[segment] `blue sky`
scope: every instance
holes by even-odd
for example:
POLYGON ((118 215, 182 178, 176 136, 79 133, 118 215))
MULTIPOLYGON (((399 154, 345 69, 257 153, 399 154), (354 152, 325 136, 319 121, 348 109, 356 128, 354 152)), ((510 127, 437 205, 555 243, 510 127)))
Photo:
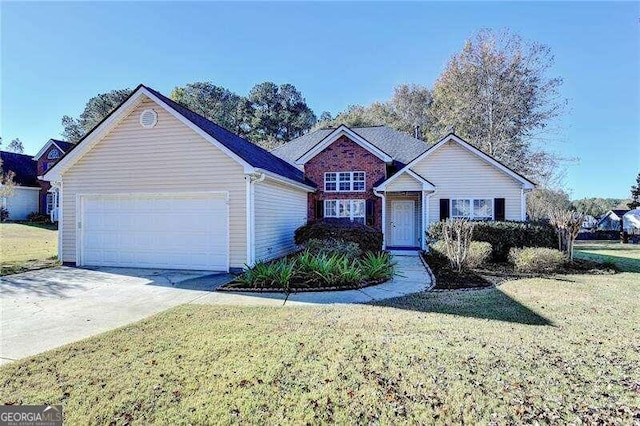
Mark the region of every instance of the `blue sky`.
POLYGON ((256 82, 294 83, 317 114, 327 110, 335 114, 350 104, 366 104, 389 97, 395 84, 416 83, 431 86, 451 56, 461 48, 465 39, 480 28, 509 28, 527 39, 548 44, 557 58, 552 73, 565 78, 561 94, 569 100, 569 110, 561 122, 553 149, 565 156, 581 158, 567 169, 566 185, 576 199, 584 196, 627 197, 640 167, 640 3, 325 3, 122 3, 1 3, 0 8, 1 40, 0 133, 5 141, 20 137, 27 153, 35 154, 48 138, 61 136, 60 118, 65 114, 77 116, 90 96, 116 88, 133 87, 142 82, 168 95, 175 85, 208 80, 244 95, 256 82))

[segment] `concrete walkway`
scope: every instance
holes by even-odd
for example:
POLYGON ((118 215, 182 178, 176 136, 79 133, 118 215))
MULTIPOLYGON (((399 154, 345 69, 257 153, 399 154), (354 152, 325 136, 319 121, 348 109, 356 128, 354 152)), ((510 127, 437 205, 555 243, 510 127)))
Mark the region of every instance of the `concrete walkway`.
POLYGON ((396 256, 398 276, 386 283, 358 290, 300 293, 290 294, 288 299, 284 293, 233 293, 211 291, 231 280, 233 276, 208 272, 113 268, 86 269, 63 267, 53 268, 0 277, 0 364, 35 354, 137 321, 183 303, 252 306, 262 305, 275 306, 289 306, 366 303, 405 295, 426 290, 430 285, 430 278, 418 257, 396 256))

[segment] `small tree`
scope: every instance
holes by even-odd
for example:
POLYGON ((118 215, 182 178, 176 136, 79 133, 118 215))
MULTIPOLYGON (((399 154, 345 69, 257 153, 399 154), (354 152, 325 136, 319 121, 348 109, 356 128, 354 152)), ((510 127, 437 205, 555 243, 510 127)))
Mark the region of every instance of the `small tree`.
POLYGON ((636 185, 631 186, 631 202, 627 204, 630 209, 634 209, 638 207, 640 207, 640 173, 639 173, 636 179, 636 185))
POLYGON ((443 239, 448 259, 453 269, 460 272, 465 264, 471 243, 474 226, 473 222, 463 219, 447 219, 443 225, 443 239))
POLYGON ((572 262, 574 258, 574 243, 580 231, 585 215, 582 213, 558 209, 550 212, 550 223, 555 227, 558 238, 559 250, 565 252, 572 262))

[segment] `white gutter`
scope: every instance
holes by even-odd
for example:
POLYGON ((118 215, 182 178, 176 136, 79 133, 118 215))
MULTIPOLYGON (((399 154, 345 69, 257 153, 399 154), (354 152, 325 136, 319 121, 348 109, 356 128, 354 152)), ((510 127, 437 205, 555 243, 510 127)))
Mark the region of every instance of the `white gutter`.
POLYGON ((255 172, 258 173, 263 174, 270 178, 295 187, 306 190, 308 192, 315 192, 317 189, 310 186, 300 182, 293 180, 263 169, 257 168, 256 167, 255 172))

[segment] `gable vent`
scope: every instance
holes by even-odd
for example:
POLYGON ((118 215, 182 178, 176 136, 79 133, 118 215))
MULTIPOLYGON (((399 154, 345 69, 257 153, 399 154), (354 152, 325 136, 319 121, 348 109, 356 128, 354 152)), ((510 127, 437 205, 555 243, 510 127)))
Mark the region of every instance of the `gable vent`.
POLYGON ((143 128, 150 128, 154 127, 157 123, 157 113, 152 109, 145 109, 140 115, 140 123, 143 128))

